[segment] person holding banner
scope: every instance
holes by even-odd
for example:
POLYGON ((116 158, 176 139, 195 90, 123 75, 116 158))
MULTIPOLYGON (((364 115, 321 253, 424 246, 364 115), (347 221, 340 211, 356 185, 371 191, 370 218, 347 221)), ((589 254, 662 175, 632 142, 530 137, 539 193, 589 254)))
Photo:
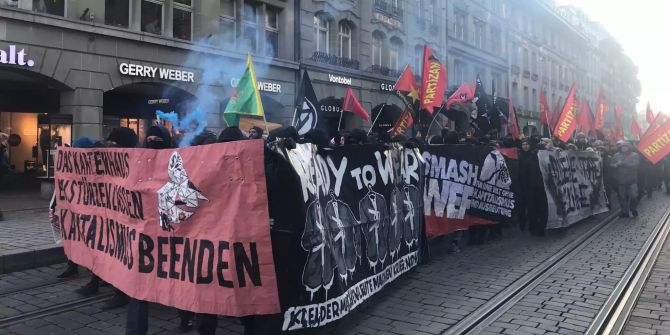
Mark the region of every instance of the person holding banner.
POLYGON ((628 218, 631 212, 634 218, 638 216, 637 208, 638 200, 638 193, 637 180, 639 164, 639 155, 633 151, 629 142, 621 140, 617 143, 619 150, 612 158, 611 162, 611 166, 616 169, 616 177, 618 184, 618 189, 621 211, 620 218, 628 218))

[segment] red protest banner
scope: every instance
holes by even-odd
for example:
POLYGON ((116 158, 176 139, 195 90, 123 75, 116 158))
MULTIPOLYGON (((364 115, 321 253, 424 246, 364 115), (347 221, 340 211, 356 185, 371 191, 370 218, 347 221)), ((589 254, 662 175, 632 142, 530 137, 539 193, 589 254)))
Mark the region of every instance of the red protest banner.
POLYGON ((670 122, 667 122, 651 133, 647 134, 638 142, 637 147, 640 153, 653 164, 655 164, 665 157, 670 151, 670 122))
POLYGON ((133 298, 162 304, 200 313, 234 316, 280 313, 271 243, 262 141, 254 140, 185 148, 160 150, 107 148, 103 149, 82 149, 62 148, 56 154, 56 178, 57 216, 65 252, 72 261, 88 268, 103 279, 133 298))

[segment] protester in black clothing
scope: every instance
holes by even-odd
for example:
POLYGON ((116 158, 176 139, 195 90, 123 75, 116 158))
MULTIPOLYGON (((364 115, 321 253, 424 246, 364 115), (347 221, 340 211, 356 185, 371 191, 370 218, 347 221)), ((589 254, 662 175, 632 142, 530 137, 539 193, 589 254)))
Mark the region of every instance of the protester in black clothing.
MULTIPOLYGON (((109 147, 132 148, 136 147, 138 140, 136 133, 132 129, 125 127, 120 127, 112 130, 105 142, 105 146, 109 147)), ((97 293, 100 285, 101 280, 97 275, 93 274, 90 281, 86 285, 74 291, 77 293, 84 296, 90 296, 97 293)), ((121 291, 115 288, 115 293, 112 299, 107 301, 102 308, 104 310, 120 307, 128 303, 128 297, 121 291)))
POLYGON ((263 138, 264 131, 260 127, 254 126, 249 131, 249 139, 259 139, 263 138))

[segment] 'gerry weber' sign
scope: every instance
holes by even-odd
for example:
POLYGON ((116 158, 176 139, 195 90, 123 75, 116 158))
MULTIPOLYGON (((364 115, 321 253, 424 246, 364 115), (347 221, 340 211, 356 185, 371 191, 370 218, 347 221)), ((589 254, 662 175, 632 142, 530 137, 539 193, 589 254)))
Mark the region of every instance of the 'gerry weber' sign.
POLYGON ((25 49, 21 49, 21 50, 17 52, 16 45, 9 45, 8 51, 0 50, 0 64, 8 64, 32 67, 36 64, 34 61, 30 59, 25 60, 27 55, 25 49))
MULTIPOLYGON (((258 87, 259 91, 261 91, 273 93, 281 93, 281 84, 270 82, 258 81, 258 87)), ((231 87, 237 87, 239 80, 239 78, 231 78, 230 83, 231 87)))
POLYGON ((189 82, 194 82, 194 73, 189 71, 178 70, 130 63, 120 63, 119 68, 120 74, 139 77, 154 78, 165 80, 189 82))

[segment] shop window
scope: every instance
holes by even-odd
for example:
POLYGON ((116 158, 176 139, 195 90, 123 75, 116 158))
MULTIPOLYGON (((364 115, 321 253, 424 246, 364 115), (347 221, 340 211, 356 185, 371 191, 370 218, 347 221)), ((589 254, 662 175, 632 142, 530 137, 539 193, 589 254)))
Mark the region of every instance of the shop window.
POLYGON ((158 2, 143 0, 141 7, 141 31, 159 35, 162 34, 163 14, 163 6, 162 2, 158 2))
POLYGON ((192 9, 190 0, 175 0, 174 4, 173 13, 173 37, 184 40, 191 40, 192 28, 192 9))
POLYGON ((347 58, 351 59, 351 27, 349 23, 345 21, 341 21, 339 25, 338 37, 339 49, 339 57, 347 58))
POLYGON ((64 16, 65 10, 65 0, 33 0, 33 10, 36 12, 49 14, 53 15, 64 16))
POLYGON ((320 52, 329 53, 329 22, 326 17, 317 15, 318 16, 314 16, 315 41, 316 47, 316 51, 320 52))
POLYGON ((389 52, 389 68, 393 70, 401 70, 400 66, 402 47, 402 41, 395 37, 391 39, 391 46, 389 52))
POLYGON ((382 57, 384 42, 384 35, 380 32, 373 32, 372 39, 372 51, 371 55, 372 59, 372 65, 382 66, 382 57))
POLYGON ((279 25, 279 9, 272 6, 266 5, 265 10, 265 55, 271 57, 277 57, 278 53, 279 25))
POLYGON ((234 46, 236 41, 237 34, 236 23, 236 0, 220 0, 221 8, 219 20, 220 28, 220 42, 222 46, 234 46))
POLYGON ((105 24, 120 27, 128 28, 129 24, 129 19, 130 7, 129 0, 105 0, 105 24))
POLYGON ((18 8, 19 0, 3 0, 1 1, 0 2, 0 6, 5 7, 7 7, 18 8))
POLYGON ((257 38, 258 28, 257 15, 258 7, 256 4, 245 1, 244 3, 243 16, 243 50, 255 53, 257 49, 257 38))

